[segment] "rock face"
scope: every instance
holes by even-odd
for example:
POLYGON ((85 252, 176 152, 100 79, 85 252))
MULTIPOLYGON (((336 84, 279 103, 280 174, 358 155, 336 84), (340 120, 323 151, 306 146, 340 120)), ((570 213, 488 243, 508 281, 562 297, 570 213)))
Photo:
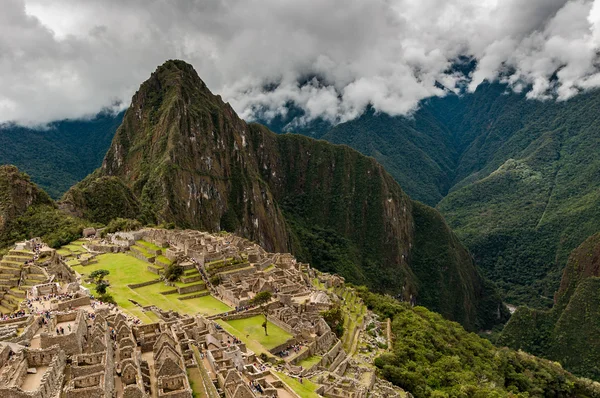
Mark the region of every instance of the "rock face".
POLYGON ((19 171, 18 168, 12 165, 4 165, 0 167, 0 235, 4 235, 12 221, 25 213, 30 206, 43 205, 52 205, 53 201, 46 193, 31 182, 29 176, 19 171))
POLYGON ((571 253, 563 274, 559 291, 555 294, 555 305, 550 311, 533 310, 523 307, 517 310, 502 332, 501 342, 511 347, 522 349, 561 362, 565 368, 577 374, 599 380, 600 376, 600 343, 597 338, 600 333, 600 275, 600 234, 594 234, 571 253))
MULTIPOLYGON (((339 146, 297 135, 276 135, 263 126, 242 122, 229 105, 211 93, 190 65, 180 61, 168 61, 155 71, 134 96, 100 169, 66 193, 62 205, 74 213, 94 221, 104 222, 113 217, 136 217, 145 222, 174 224, 180 227, 213 231, 229 230, 255 241, 269 251, 291 251, 302 260, 324 270, 338 272, 348 280, 425 304, 471 329, 490 326, 504 317, 504 309, 495 293, 482 279, 465 249, 447 228, 438 213, 432 209, 424 216, 427 221, 432 213, 447 230, 438 239, 455 241, 435 261, 448 269, 461 271, 450 276, 441 271, 431 278, 433 285, 419 282, 423 272, 412 267, 415 237, 421 226, 415 224, 412 201, 379 163, 345 146, 339 146), (486 296, 493 304, 480 309, 473 299, 486 296), (443 291, 443 295, 424 293, 429 289, 443 291), (446 293, 456 299, 441 304, 446 293), (115 191, 116 202, 110 201, 110 191, 115 191)), ((417 254, 426 260, 429 253, 425 249, 417 254)))

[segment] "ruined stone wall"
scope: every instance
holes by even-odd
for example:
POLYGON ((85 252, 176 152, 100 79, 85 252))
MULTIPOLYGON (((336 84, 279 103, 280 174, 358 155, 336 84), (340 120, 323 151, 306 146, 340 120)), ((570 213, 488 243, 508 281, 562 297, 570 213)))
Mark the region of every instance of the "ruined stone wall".
POLYGON ((337 339, 336 334, 330 331, 315 339, 315 351, 316 353, 321 352, 328 350, 337 339))
POLYGON ((183 287, 177 289, 179 294, 184 294, 204 290, 206 289, 206 285, 203 283, 199 283, 194 285, 183 287))
POLYGON ((267 318, 270 322, 276 325, 284 330, 289 333, 293 335, 295 334, 293 330, 290 325, 289 325, 283 321, 275 317, 268 315, 267 318))
POLYGON ((75 313, 74 312, 56 315, 55 322, 52 326, 54 329, 58 323, 70 321, 75 321, 71 332, 64 335, 52 335, 48 333, 41 333, 40 338, 40 343, 42 348, 47 348, 53 345, 58 344, 68 355, 79 354, 82 352, 84 337, 87 333, 87 326, 85 321, 83 318, 83 312, 79 311, 75 313))
MULTIPOLYGON (((4 388, 0 387, 0 397, 5 398, 53 398, 61 387, 64 376, 64 370, 66 358, 63 352, 58 347, 54 347, 50 350, 26 350, 25 357, 31 359, 24 362, 26 374, 27 366, 48 366, 48 368, 42 377, 39 388, 35 391, 24 391, 20 388, 15 386, 8 388, 4 388), (40 365, 33 365, 38 362, 40 365)), ((18 381, 14 384, 20 385, 22 381, 18 381)))
POLYGON ((104 353, 99 353, 85 354, 77 355, 72 358, 72 362, 71 371, 73 377, 79 377, 91 374, 99 373, 104 371, 106 367, 106 352, 104 353))
POLYGON ((56 304, 56 310, 61 311, 68 310, 77 307, 90 305, 91 301, 89 296, 82 296, 84 297, 79 297, 74 299, 60 302, 56 304))
POLYGON ((288 348, 288 346, 295 344, 298 342, 296 338, 291 338, 284 343, 277 346, 268 351, 274 354, 275 354, 284 350, 288 348))
POLYGON ((30 341, 35 335, 40 328, 40 326, 37 321, 38 317, 30 316, 24 326, 25 326, 24 330, 20 335, 9 340, 7 340, 11 342, 18 343, 26 341, 30 341))
POLYGON ((125 250, 128 246, 128 245, 126 241, 123 242, 124 246, 116 245, 117 244, 111 245, 106 245, 89 243, 85 245, 87 249, 93 252, 106 253, 116 253, 125 251, 125 250))

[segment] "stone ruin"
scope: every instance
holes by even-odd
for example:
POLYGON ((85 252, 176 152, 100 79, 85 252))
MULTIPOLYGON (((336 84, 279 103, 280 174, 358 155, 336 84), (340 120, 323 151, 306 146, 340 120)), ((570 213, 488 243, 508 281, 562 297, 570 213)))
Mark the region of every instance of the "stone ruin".
MULTIPOLYGON (((184 315, 154 307, 144 308, 153 311, 161 321, 149 324, 136 324, 118 309, 92 309, 90 298, 74 279, 75 274, 64 260, 43 265, 19 263, 18 271, 7 271, 0 281, 0 292, 11 295, 4 302, 16 308, 27 295, 31 298, 69 292, 68 299, 54 302, 48 312, 42 316, 31 314, 0 322, 0 397, 17 398, 105 398, 114 397, 137 398, 190 398, 194 395, 187 372, 196 371, 201 375, 203 391, 212 397, 219 395, 227 398, 280 397, 298 397, 297 393, 276 375, 274 369, 296 379, 310 377, 319 384, 317 394, 330 398, 400 397, 400 390, 375 376, 365 353, 349 354, 320 314, 338 304, 340 299, 333 293, 317 289, 313 284, 314 279, 329 290, 345 286, 343 278, 318 272, 289 254, 269 253, 254 243, 231 234, 215 234, 185 230, 144 229, 139 231, 109 234, 101 240, 95 231, 87 231, 90 240, 82 246, 90 252, 88 259, 105 252, 124 251, 145 261, 161 273, 160 257, 164 256, 185 270, 184 283, 202 286, 210 294, 235 307, 234 311, 209 317, 184 315), (289 340, 259 355, 217 323, 261 315, 292 336, 289 340), (262 292, 271 292, 271 300, 260 307, 253 305, 253 297, 262 292), (143 255, 136 248, 140 238, 155 245, 143 255), (303 360, 317 355, 319 359, 307 368, 302 367, 303 360), (86 310, 71 310, 80 306, 86 310)), ((4 259, 6 268, 17 270, 16 260, 32 261, 22 251, 37 248, 41 242, 33 241, 19 246, 4 259)), ((372 317, 364 316, 371 323, 372 317)))

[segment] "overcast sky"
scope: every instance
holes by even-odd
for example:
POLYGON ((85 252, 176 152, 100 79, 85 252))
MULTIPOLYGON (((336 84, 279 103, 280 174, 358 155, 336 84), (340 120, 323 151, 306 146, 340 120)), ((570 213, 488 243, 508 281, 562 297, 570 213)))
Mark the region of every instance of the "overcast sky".
POLYGON ((600 86, 600 0, 211 0, 189 1, 143 0, 0 0, 0 120, 32 125, 59 119, 85 117, 118 102, 127 107, 134 92, 158 65, 171 58, 179 58, 191 63, 213 92, 220 94, 244 117, 250 119, 259 111, 268 117, 285 110, 284 103, 291 101, 306 110, 308 119, 319 116, 335 123, 357 117, 369 103, 380 111, 394 115, 410 113, 424 97, 443 94, 434 84, 436 80, 451 88, 466 84, 473 91, 481 81, 502 78, 516 91, 527 87, 529 97, 543 99, 566 99, 585 89, 600 86), (470 76, 448 74, 449 65, 461 54, 478 59, 478 69, 470 76), (277 89, 265 93, 264 84, 277 84, 277 89), (320 82, 306 79, 312 76, 321 76, 320 82), (558 69, 557 79, 549 80, 558 69))

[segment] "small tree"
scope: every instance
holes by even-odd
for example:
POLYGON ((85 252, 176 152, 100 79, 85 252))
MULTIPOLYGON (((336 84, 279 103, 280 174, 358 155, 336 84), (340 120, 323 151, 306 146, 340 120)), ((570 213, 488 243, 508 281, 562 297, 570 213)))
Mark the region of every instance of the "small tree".
POLYGON ((252 305, 257 305, 261 306, 267 303, 271 300, 272 296, 272 293, 268 291, 264 291, 256 294, 249 302, 252 305))
POLYGON ((270 301, 272 297, 272 293, 268 291, 264 291, 256 294, 249 302, 249 304, 254 305, 259 305, 263 312, 265 319, 262 325, 265 331, 265 336, 268 336, 267 323, 267 315, 265 310, 263 306, 270 301))
POLYGON ((339 339, 343 335, 344 331, 344 315, 341 307, 337 306, 321 313, 324 319, 330 328, 336 335, 339 339))
POLYGON ((106 281, 101 281, 97 283, 96 282, 95 290, 98 295, 105 295, 107 290, 108 284, 107 285, 106 281))
POLYGON ((98 269, 100 270, 93 271, 90 275, 90 277, 95 284, 97 285, 102 282, 103 282, 104 278, 105 277, 111 273, 107 270, 103 269, 98 269))
POLYGON ((169 265, 165 273, 165 279, 168 281, 172 282, 176 281, 182 276, 184 271, 182 267, 174 264, 170 264, 172 265, 169 265))

